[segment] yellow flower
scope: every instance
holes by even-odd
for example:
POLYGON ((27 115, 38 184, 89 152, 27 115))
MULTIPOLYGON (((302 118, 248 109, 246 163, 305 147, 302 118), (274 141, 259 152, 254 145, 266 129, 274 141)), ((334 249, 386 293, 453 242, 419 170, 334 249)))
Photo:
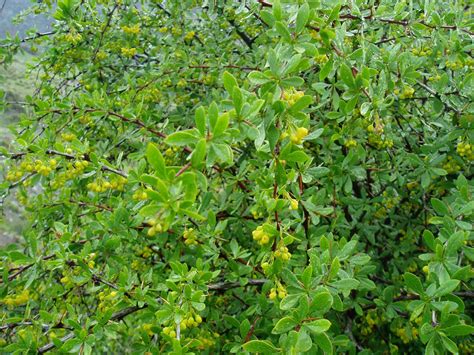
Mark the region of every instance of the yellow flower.
POLYGON ((193 31, 191 31, 187 33, 184 38, 185 40, 189 41, 193 39, 195 35, 195 32, 193 31))
POLYGON ((296 130, 290 137, 291 142, 295 144, 301 144, 302 140, 308 135, 308 129, 304 127, 298 127, 296 130))
POLYGON ((126 57, 131 58, 136 55, 137 51, 137 49, 135 48, 121 48, 121 51, 122 55, 126 57))
POLYGON ((136 24, 132 26, 123 26, 122 28, 123 32, 127 33, 128 34, 139 34, 140 32, 140 25, 138 24, 136 24))
POLYGON ((299 203, 298 202, 296 199, 290 199, 290 208, 293 210, 297 210, 298 208, 299 203))

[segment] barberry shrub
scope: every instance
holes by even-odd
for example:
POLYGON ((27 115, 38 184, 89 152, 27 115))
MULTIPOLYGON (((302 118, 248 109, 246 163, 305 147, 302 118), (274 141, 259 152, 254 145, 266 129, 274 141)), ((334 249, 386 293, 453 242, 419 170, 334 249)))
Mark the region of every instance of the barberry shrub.
POLYGON ((23 117, 12 129, 17 139, 2 149, 4 179, 0 186, 1 201, 18 200, 25 208, 24 242, 1 250, 1 315, 2 353, 68 352, 77 353, 255 353, 266 354, 399 353, 416 354, 473 353, 472 286, 474 187, 472 173, 474 155, 472 11, 468 1, 324 0, 317 1, 77 0, 35 2, 30 12, 48 14, 53 22, 51 31, 1 40, 0 59, 7 64, 28 45, 40 49, 29 68, 36 87, 35 95, 26 99, 23 117))

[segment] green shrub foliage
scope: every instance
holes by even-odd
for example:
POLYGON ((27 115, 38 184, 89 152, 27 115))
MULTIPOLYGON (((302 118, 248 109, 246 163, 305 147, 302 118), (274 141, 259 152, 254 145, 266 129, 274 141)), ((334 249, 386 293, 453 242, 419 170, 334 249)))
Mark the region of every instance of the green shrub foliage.
POLYGON ((24 206, 27 223, 23 244, 6 247, 1 252, 1 329, 3 353, 33 353, 37 352, 178 354, 199 353, 321 354, 344 353, 416 354, 473 353, 472 320, 473 202, 473 25, 469 1, 321 0, 296 1, 98 0, 51 0, 34 3, 31 12, 50 14, 52 31, 1 40, 0 61, 7 63, 26 46, 38 47, 40 53, 31 64, 30 77, 36 81, 36 93, 24 102, 26 112, 13 129, 17 139, 2 151, 4 168, 0 194, 3 201, 15 198, 24 206))

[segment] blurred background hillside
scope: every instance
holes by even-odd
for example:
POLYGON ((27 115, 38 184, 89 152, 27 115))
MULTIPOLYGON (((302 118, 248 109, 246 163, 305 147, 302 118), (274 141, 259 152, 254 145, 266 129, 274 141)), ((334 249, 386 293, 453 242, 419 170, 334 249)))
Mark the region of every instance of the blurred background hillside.
POLYGON ((28 8, 33 3, 37 0, 0 0, 0 38, 4 38, 8 32, 12 35, 17 33, 21 36, 25 34, 27 30, 33 27, 38 31, 44 31, 48 29, 48 20, 43 16, 29 15, 24 23, 15 23, 14 18, 17 15, 28 8))
MULTIPOLYGON (((8 146, 11 138, 8 127, 14 126, 22 113, 24 113, 22 104, 13 104, 17 102, 21 103, 27 95, 31 95, 34 91, 32 81, 28 79, 25 75, 27 71, 27 62, 32 56, 26 52, 17 56, 12 64, 6 67, 0 64, 0 91, 3 91, 7 102, 13 103, 4 111, 0 111, 0 146, 8 146)), ((48 30, 48 22, 44 16, 28 15, 23 23, 17 23, 15 17, 27 9, 33 3, 38 0, 0 0, 0 39, 10 36, 16 36, 23 37, 27 35, 27 31, 33 28, 35 31, 42 32, 48 30)), ((21 214, 22 209, 12 198, 8 198, 4 201, 3 212, 0 205, 0 246, 16 241, 23 225, 21 214)), ((3 167, 0 168, 0 176, 3 175, 3 167)), ((0 155, 0 165, 2 164, 0 155)))

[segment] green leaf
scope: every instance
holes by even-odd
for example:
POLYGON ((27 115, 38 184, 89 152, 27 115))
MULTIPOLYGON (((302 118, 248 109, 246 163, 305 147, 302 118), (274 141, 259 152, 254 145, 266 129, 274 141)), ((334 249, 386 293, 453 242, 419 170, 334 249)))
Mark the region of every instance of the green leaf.
POLYGON ((237 81, 233 75, 227 71, 226 70, 223 74, 223 83, 226 90, 230 95, 232 95, 234 87, 239 85, 238 84, 237 81))
POLYGON ((279 320, 276 324, 272 331, 273 334, 279 334, 284 333, 294 328, 298 323, 294 318, 288 316, 279 320))
POLYGON ((261 85, 266 83, 272 80, 263 73, 259 71, 253 71, 249 73, 248 78, 252 84, 261 85))
POLYGON ((196 220, 203 221, 207 218, 194 211, 187 209, 181 208, 180 211, 190 217, 196 220))
MULTIPOLYGON (((243 105, 243 95, 241 91, 238 87, 234 87, 232 97, 235 109, 238 116, 242 115, 241 114, 242 109, 243 105)), ((226 113, 225 113, 225 114, 229 115, 226 113)))
POLYGON ((309 5, 305 2, 300 8, 297 14, 296 23, 296 32, 299 33, 303 30, 307 23, 309 18, 310 12, 309 5))
POLYGON ((433 233, 427 229, 423 232, 423 238, 425 242, 426 245, 433 251, 435 251, 435 239, 433 233))
POLYGON ((219 110, 217 105, 216 102, 212 102, 209 107, 208 114, 209 123, 210 127, 210 130, 213 131, 219 115, 219 110))
POLYGON ((330 270, 328 276, 328 281, 332 280, 338 273, 340 269, 340 262, 338 257, 336 256, 333 260, 331 264, 330 270))
POLYGON ((333 9, 330 14, 326 22, 328 24, 329 24, 333 21, 339 17, 339 13, 341 6, 341 4, 337 4, 333 9))
POLYGON ((280 305, 280 309, 283 310, 287 310, 291 309, 297 304, 299 300, 302 295, 300 294, 290 294, 281 300, 280 305))
POLYGON ((314 297, 312 302, 311 303, 310 308, 311 312, 319 312, 324 313, 328 311, 331 307, 333 303, 333 298, 331 294, 327 291, 321 291, 323 292, 318 292, 314 297))
POLYGON ((165 140, 166 143, 170 145, 183 146, 196 143, 198 139, 194 133, 196 133, 192 130, 184 130, 186 131, 181 131, 170 134, 165 140))
POLYGON ((458 348, 455 342, 454 342, 450 339, 447 337, 443 335, 441 335, 441 339, 443 344, 447 350, 453 354, 459 354, 458 348))
POLYGON ((298 339, 295 346, 295 351, 300 352, 306 352, 310 350, 313 344, 310 335, 304 330, 300 330, 298 333, 298 339))
POLYGON ((32 261, 32 259, 24 254, 20 252, 15 250, 8 253, 9 256, 13 262, 28 262, 32 261))
POLYGON ((317 334, 313 334, 313 338, 315 343, 323 350, 325 354, 329 354, 329 355, 333 354, 333 347, 332 343, 330 339, 326 333, 319 333, 317 334))
POLYGON ((436 291, 433 296, 434 297, 440 297, 452 292, 453 291, 457 288, 460 282, 459 280, 448 280, 444 282, 440 285, 440 286, 436 291))
POLYGON ((205 110, 202 106, 195 110, 195 124, 199 131, 202 136, 205 136, 206 132, 206 123, 205 110))
POLYGON ((311 96, 307 95, 301 97, 290 109, 291 112, 298 112, 309 106, 313 101, 313 99, 311 96))
POLYGON ((278 20, 275 24, 275 28, 285 41, 290 42, 291 42, 291 35, 288 29, 288 27, 281 22, 279 21, 278 20))
POLYGON ((456 325, 443 329, 443 331, 449 336, 465 336, 474 334, 474 326, 462 324, 458 324, 460 325, 456 325))
POLYGON ((229 123, 229 115, 228 113, 224 113, 219 116, 215 125, 213 129, 212 133, 214 137, 218 137, 218 136, 222 135, 227 128, 229 123))
POLYGON ((303 163, 310 159, 310 158, 304 151, 301 150, 295 151, 284 157, 289 162, 294 162, 303 163))
POLYGON ((191 163, 193 167, 199 168, 203 162, 206 155, 206 139, 202 138, 198 143, 195 148, 192 154, 191 159, 191 163))
POLYGON ((273 1, 273 7, 272 5, 273 11, 273 15, 276 20, 280 21, 282 18, 282 10, 280 2, 280 0, 277 0, 273 1))
POLYGON ((161 153, 157 147, 152 143, 149 143, 147 146, 146 153, 146 157, 148 162, 153 168, 156 172, 159 177, 163 179, 167 179, 166 168, 165 162, 163 157, 161 153))
POLYGON ((315 334, 319 334, 325 332, 331 327, 331 323, 329 320, 325 319, 320 319, 304 323, 304 327, 305 327, 313 333, 315 334))
POLYGON ((355 87, 355 83, 352 71, 345 63, 342 63, 340 67, 339 68, 339 73, 342 80, 349 88, 353 88, 355 87))
POLYGON ((449 210, 447 206, 440 200, 436 198, 432 198, 431 201, 431 203, 435 211, 440 215, 449 215, 449 210))
POLYGON ((274 346, 270 341, 266 340, 251 340, 243 345, 244 350, 249 352, 252 353, 273 354, 279 352, 279 349, 274 346))
POLYGON ((338 289, 344 290, 348 290, 355 289, 359 286, 360 282, 358 280, 351 278, 346 278, 348 279, 344 279, 333 282, 330 285, 338 289))
POLYGON ((420 280, 417 276, 411 273, 407 272, 404 274, 404 278, 406 286, 418 294, 423 295, 424 293, 424 289, 420 280))
POLYGON ((329 75, 333 68, 333 60, 328 60, 321 69, 319 75, 319 80, 322 81, 329 75))

